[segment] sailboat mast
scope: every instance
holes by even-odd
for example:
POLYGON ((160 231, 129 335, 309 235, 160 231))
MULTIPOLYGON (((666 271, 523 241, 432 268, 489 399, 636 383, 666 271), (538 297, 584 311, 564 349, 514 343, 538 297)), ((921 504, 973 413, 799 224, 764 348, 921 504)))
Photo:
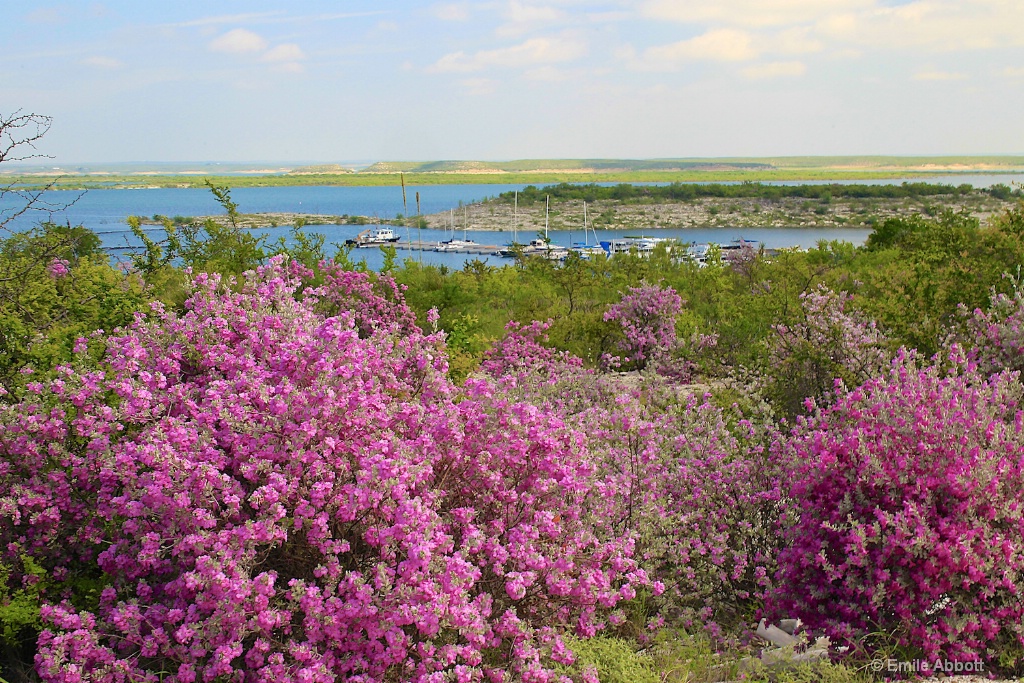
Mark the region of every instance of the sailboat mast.
POLYGON ((517 220, 518 198, 518 191, 515 191, 514 204, 513 221, 512 225, 513 229, 513 243, 517 243, 517 220))
POLYGON ((549 195, 546 195, 545 220, 545 240, 548 240, 549 218, 549 202, 550 198, 549 195))

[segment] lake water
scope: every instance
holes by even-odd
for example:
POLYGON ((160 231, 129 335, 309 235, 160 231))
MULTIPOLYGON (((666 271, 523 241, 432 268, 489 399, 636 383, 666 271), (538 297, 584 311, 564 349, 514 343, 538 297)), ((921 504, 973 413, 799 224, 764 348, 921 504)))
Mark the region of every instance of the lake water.
MULTIPOLYGON (((281 187, 233 189, 231 195, 242 213, 287 212, 332 215, 360 215, 388 219, 416 212, 416 192, 420 193, 420 211, 428 215, 526 187, 522 185, 469 184, 407 187, 407 205, 403 205, 401 187, 281 187)), ((207 189, 164 189, 57 191, 46 194, 49 202, 69 207, 51 215, 39 212, 30 212, 9 223, 8 229, 26 230, 44 220, 87 226, 100 236, 104 246, 121 255, 138 244, 125 222, 128 215, 197 216, 224 212, 207 189)), ((728 243, 741 238, 761 242, 767 247, 812 246, 823 240, 842 240, 862 245, 871 230, 842 228, 713 228, 709 229, 665 229, 656 231, 657 236, 699 243, 728 243)), ((1024 176, 1017 174, 967 174, 954 176, 916 177, 909 180, 959 185, 965 183, 978 187, 1019 182, 1024 176)), ((399 255, 459 268, 469 259, 477 258, 492 263, 507 262, 497 257, 400 250, 399 255)), ((324 235, 328 244, 341 244, 368 227, 351 225, 308 226, 305 231, 324 235)), ((447 239, 443 231, 399 228, 402 237, 430 241, 447 239)), ((510 241, 510 234, 499 232, 474 232, 470 238, 482 244, 502 245, 510 241)), ((355 249, 353 257, 365 260, 371 268, 380 267, 383 257, 378 249, 355 249)), ((580 231, 551 231, 552 243, 568 246, 582 238, 580 231)), ((271 242, 287 235, 287 228, 253 230, 254 234, 266 234, 271 242)), ((845 184, 899 184, 903 179, 888 180, 841 181, 845 184)), ((601 231, 601 240, 637 234, 636 231, 601 231)), ((0 211, 21 205, 18 199, 9 195, 0 200, 0 211)), ((784 181, 769 184, 794 185, 806 183, 784 181)), ((147 228, 160 232, 155 225, 147 228)))

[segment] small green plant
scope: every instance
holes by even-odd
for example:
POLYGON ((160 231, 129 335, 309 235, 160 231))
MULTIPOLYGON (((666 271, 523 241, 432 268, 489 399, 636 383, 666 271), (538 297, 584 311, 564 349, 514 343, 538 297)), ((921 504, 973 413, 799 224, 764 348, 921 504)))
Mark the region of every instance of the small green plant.
POLYGON ((600 683, 661 683, 663 679, 657 670, 654 658, 649 654, 638 650, 635 644, 627 640, 611 637, 599 636, 587 639, 567 637, 566 643, 575 657, 573 664, 561 667, 563 673, 570 675, 575 680, 580 680, 584 675, 596 673, 600 683))
POLYGON ((24 588, 15 588, 9 585, 11 567, 0 564, 0 644, 10 646, 18 643, 26 631, 37 632, 41 626, 40 615, 40 591, 46 571, 29 556, 23 555, 20 559, 24 566, 24 574, 35 577, 35 581, 24 588))
POLYGON ((722 658, 714 651, 709 640, 703 636, 693 636, 681 631, 662 630, 656 639, 651 651, 651 657, 663 683, 686 683, 700 681, 714 681, 734 679, 738 674, 738 655, 731 664, 724 663, 722 658))

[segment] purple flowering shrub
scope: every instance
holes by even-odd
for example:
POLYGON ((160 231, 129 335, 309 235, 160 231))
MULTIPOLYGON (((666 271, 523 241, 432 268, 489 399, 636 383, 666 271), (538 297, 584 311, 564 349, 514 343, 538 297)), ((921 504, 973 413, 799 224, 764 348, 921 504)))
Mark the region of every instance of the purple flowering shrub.
POLYGON ((591 449, 601 454, 609 476, 608 498, 616 500, 614 514, 609 514, 620 530, 631 529, 638 537, 638 550, 644 570, 659 583, 660 594, 653 597, 652 604, 659 614, 655 622, 719 632, 719 627, 741 626, 760 607, 762 594, 770 584, 778 542, 777 529, 781 471, 765 453, 766 436, 743 419, 730 424, 728 414, 704 396, 667 397, 649 389, 629 394, 619 393, 603 407, 594 407, 584 417, 591 449))
POLYGON ((488 376, 512 385, 530 384, 553 385, 577 374, 589 374, 583 367, 583 360, 566 351, 560 351, 545 345, 548 340, 547 331, 553 321, 533 321, 527 326, 511 320, 505 327, 506 333, 484 355, 480 370, 488 376))
POLYGON ((957 343, 970 350, 969 354, 981 373, 988 375, 1006 370, 1024 371, 1024 294, 1015 283, 1013 295, 992 292, 987 310, 978 308, 970 311, 961 304, 960 313, 963 322, 952 334, 946 344, 957 343))
POLYGON ((872 320, 849 308, 852 295, 833 291, 822 285, 816 289, 802 294, 800 317, 791 325, 778 324, 773 326, 774 335, 770 338, 763 376, 755 383, 787 415, 798 414, 806 398, 830 401, 836 380, 841 380, 849 386, 855 386, 884 372, 888 366, 891 356, 887 348, 888 341, 872 320))
POLYGON ((651 368, 664 377, 684 382, 690 381, 697 366, 692 356, 716 345, 718 336, 693 333, 688 340, 679 339, 676 328, 676 321, 685 303, 673 288, 642 283, 637 287, 630 287, 618 302, 610 306, 604 314, 604 321, 618 322, 622 336, 618 342, 619 349, 625 353, 625 358, 609 357, 602 359, 607 367, 620 367, 624 362, 641 371, 651 368))
POLYGON ((870 649, 878 633, 887 633, 900 646, 926 659, 981 660, 1019 669, 1024 653, 1024 500, 1024 416, 1020 407, 1021 387, 1012 374, 983 378, 961 363, 948 372, 936 366, 919 367, 902 352, 889 371, 838 397, 835 403, 800 423, 790 438, 778 441, 777 455, 794 463, 788 493, 794 510, 779 560, 779 572, 769 602, 774 615, 800 617, 811 630, 823 632, 839 642, 870 649))
MULTIPOLYGON (((598 484, 604 503, 594 508, 591 520, 609 537, 636 537, 639 563, 654 584, 648 603, 654 625, 667 624, 720 632, 721 628, 741 627, 758 610, 775 570, 782 465, 766 453, 775 434, 713 404, 710 395, 685 394, 660 372, 644 377, 590 373, 580 369, 580 360, 537 344, 546 325, 536 322, 528 326, 510 325, 505 341, 497 344, 482 366, 503 387, 514 388, 531 402, 560 415, 584 435, 586 446, 602 469, 598 484)), ((617 625, 625 617, 614 612, 609 619, 617 625)))
POLYGON ((511 400, 487 380, 474 380, 460 391, 447 380, 443 337, 418 333, 397 289, 325 266, 322 287, 300 288, 301 268, 276 259, 232 289, 215 276, 198 275, 184 315, 169 314, 158 305, 109 340, 103 370, 65 369, 51 383, 30 385, 21 402, 0 405, 0 559, 18 571, 18 558, 28 554, 58 582, 83 571, 100 577, 105 587, 89 605, 55 588, 46 595, 36 664, 43 681, 166 681, 501 680, 507 671, 525 681, 552 681, 551 663, 572 661, 558 633, 594 634, 618 603, 649 582, 632 557, 633 538, 593 522, 607 503, 603 474, 580 433, 549 409, 511 400))
POLYGON ((612 304, 604 314, 604 320, 619 323, 623 337, 619 342, 619 347, 625 354, 625 361, 633 364, 641 371, 660 356, 672 353, 678 343, 675 325, 675 319, 682 309, 683 302, 674 288, 642 283, 637 287, 630 287, 618 303, 612 304))

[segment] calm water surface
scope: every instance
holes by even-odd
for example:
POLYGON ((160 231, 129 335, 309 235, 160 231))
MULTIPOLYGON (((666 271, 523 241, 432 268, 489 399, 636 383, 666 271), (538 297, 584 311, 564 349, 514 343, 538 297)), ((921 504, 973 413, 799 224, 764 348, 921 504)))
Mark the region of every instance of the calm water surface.
MULTIPOLYGON (((401 187, 295 187, 239 188, 232 190, 232 198, 243 213, 284 212, 336 215, 360 215, 388 219, 416 212, 416 192, 420 194, 420 211, 425 214, 440 212, 510 191, 521 190, 525 185, 469 184, 406 188, 407 203, 403 205, 401 187)), ((195 216, 221 213, 222 209, 207 189, 155 189, 127 190, 56 191, 47 194, 48 201, 58 205, 71 204, 65 210, 52 214, 29 212, 7 227, 24 231, 46 219, 84 225, 99 234, 104 245, 120 255, 138 244, 127 227, 126 216, 133 215, 195 216)), ((830 228, 711 228, 707 229, 665 229, 656 231, 657 236, 699 243, 727 243, 740 238, 762 242, 767 247, 812 246, 823 240, 841 240, 862 245, 870 229, 830 228)), ((954 176, 916 177, 912 180, 958 185, 965 183, 980 187, 1017 182, 1024 176, 1012 174, 971 174, 954 176)), ((503 258, 400 250, 400 257, 412 257, 425 262, 461 267, 466 260, 476 258, 498 264, 503 258)), ((350 225, 307 226, 306 232, 323 234, 328 244, 341 244, 369 226, 350 225)), ((512 236, 502 232, 471 232, 471 238, 482 244, 504 245, 512 236)), ((434 241, 447 239, 443 231, 399 228, 404 237, 434 241)), ((568 246, 583 239, 581 231, 551 231, 552 243, 568 246)), ((354 258, 365 259, 369 267, 379 267, 383 257, 378 249, 360 249, 353 252, 354 258)), ((268 235, 270 242, 287 236, 287 228, 253 230, 253 233, 268 235)), ((601 239, 637 235, 636 231, 608 231, 600 232, 601 239)), ((846 184, 900 184, 902 179, 887 180, 842 181, 846 184)), ((0 201, 0 209, 19 205, 16 199, 10 196, 0 201)), ((771 184, 789 185, 810 184, 793 181, 784 181, 771 184)))

